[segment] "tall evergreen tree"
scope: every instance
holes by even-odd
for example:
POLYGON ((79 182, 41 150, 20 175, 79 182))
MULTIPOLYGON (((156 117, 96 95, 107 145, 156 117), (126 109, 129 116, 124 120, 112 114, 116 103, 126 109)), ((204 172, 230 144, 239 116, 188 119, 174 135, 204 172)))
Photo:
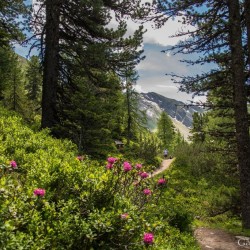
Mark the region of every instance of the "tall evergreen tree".
POLYGON ((192 134, 191 138, 194 143, 201 142, 199 143, 205 142, 206 135, 205 132, 205 127, 207 115, 205 114, 197 113, 197 112, 193 114, 193 120, 191 132, 192 134))
POLYGON ((158 138, 160 138, 163 148, 171 149, 170 148, 172 143, 174 139, 175 132, 174 131, 174 127, 172 122, 170 118, 167 114, 166 112, 162 112, 158 121, 157 126, 157 132, 158 138))
POLYGON ((3 46, 5 47, 0 47, 0 100, 2 100, 4 98, 3 93, 7 85, 11 75, 11 70, 13 63, 13 55, 12 57, 13 52, 11 48, 8 46, 3 46))
MULTIPOLYGON (((173 47, 174 51, 185 53, 197 53, 202 52, 205 56, 195 61, 186 61, 192 64, 208 63, 213 62, 217 64, 223 63, 227 65, 229 75, 232 80, 227 82, 232 85, 234 99, 233 102, 235 118, 236 136, 238 151, 238 160, 240 171, 240 175, 242 198, 242 212, 243 226, 250 229, 250 208, 249 204, 250 198, 250 181, 249 170, 250 162, 249 123, 247 117, 247 101, 245 87, 245 76, 243 46, 241 43, 243 37, 242 30, 240 7, 241 2, 237 0, 217 1, 195 1, 189 0, 181 1, 177 0, 175 1, 159 0, 159 10, 164 12, 164 19, 177 16, 181 17, 184 23, 196 26, 194 31, 181 32, 178 36, 189 34, 190 38, 173 47)), ((184 77, 181 81, 182 86, 181 89, 189 92, 204 93, 220 87, 220 82, 216 81, 206 81, 206 79, 221 76, 221 68, 215 68, 209 72, 193 77, 184 77)))
POLYGON ((240 2, 237 0, 228 0, 229 18, 229 42, 231 53, 231 58, 230 64, 234 90, 234 105, 236 130, 237 150, 240 174, 241 190, 242 209, 243 227, 250 229, 250 147, 249 124, 247 105, 247 101, 245 85, 245 77, 244 58, 242 40, 241 20, 240 7, 240 2))
POLYGON ((132 139, 136 140, 138 132, 144 127, 145 128, 146 119, 145 114, 141 111, 139 110, 138 103, 138 93, 135 91, 134 86, 138 77, 137 72, 132 69, 128 70, 127 68, 125 75, 125 81, 124 85, 125 93, 125 102, 124 106, 126 107, 126 115, 125 113, 126 120, 125 124, 126 130, 127 145, 129 146, 132 139))
POLYGON ((25 2, 21 0, 5 1, 1 0, 0 5, 0 47, 7 46, 9 45, 10 41, 20 41, 24 39, 24 36, 20 28, 21 21, 20 17, 21 17, 26 14, 28 14, 28 10, 24 3, 25 2))
MULTIPOLYGON (((85 153, 95 157, 106 156, 110 151, 115 150, 113 140, 116 136, 117 128, 119 131, 119 126, 117 123, 117 116, 119 115, 120 107, 119 99, 121 99, 121 88, 119 79, 115 76, 110 74, 102 75, 102 80, 98 86, 94 86, 88 78, 89 77, 81 77, 77 76, 74 80, 77 88, 72 94, 71 88, 64 88, 62 103, 59 103, 59 108, 58 115, 61 120, 56 129, 57 133, 60 133, 60 136, 69 138, 77 144, 79 152, 85 153)), ((95 72, 96 76, 101 72, 95 72)))
POLYGON ((41 105, 41 100, 42 84, 42 80, 41 67, 38 56, 32 56, 28 62, 28 65, 26 71, 26 76, 27 82, 25 88, 27 92, 27 96, 30 101, 33 101, 36 106, 41 105))
POLYGON ((45 5, 46 21, 43 28, 41 26, 42 34, 42 41, 45 41, 43 48, 45 52, 44 57, 43 103, 42 104, 43 108, 42 123, 42 127, 53 127, 57 122, 58 118, 56 108, 58 88, 62 83, 71 84, 72 74, 77 67, 81 67, 92 81, 96 80, 92 72, 92 67, 107 71, 112 69, 120 71, 121 66, 121 59, 119 51, 124 47, 130 43, 135 43, 135 37, 124 39, 122 38, 126 31, 126 24, 120 20, 124 17, 129 16, 135 17, 146 13, 140 10, 140 0, 128 4, 128 1, 115 2, 111 1, 97 1, 93 2, 85 1, 69 1, 66 3, 60 0, 55 1, 47 0, 41 2, 41 6, 45 5), (116 31, 112 29, 108 29, 107 26, 111 19, 111 11, 114 11, 116 18, 121 21, 116 31))
POLYGON ((3 100, 2 100, 4 107, 5 105, 8 109, 16 111, 24 115, 25 111, 25 104, 26 102, 24 84, 24 71, 19 59, 17 55, 13 52, 12 52, 9 59, 11 63, 9 65, 8 72, 8 76, 5 80, 5 87, 3 93, 3 100))

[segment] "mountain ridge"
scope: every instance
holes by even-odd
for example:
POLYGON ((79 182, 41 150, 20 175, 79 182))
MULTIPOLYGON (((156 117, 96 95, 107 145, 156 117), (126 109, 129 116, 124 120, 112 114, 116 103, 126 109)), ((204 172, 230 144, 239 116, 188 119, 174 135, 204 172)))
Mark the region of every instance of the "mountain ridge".
POLYGON ((174 125, 180 132, 183 136, 185 140, 189 141, 190 131, 192 124, 193 120, 192 116, 195 111, 200 113, 205 111, 198 107, 189 107, 188 105, 181 101, 166 97, 154 92, 150 92, 148 93, 139 93, 139 109, 145 112, 147 117, 148 123, 147 125, 150 130, 153 131, 157 128, 157 122, 160 116, 161 112, 165 111, 171 119, 174 125))
POLYGON ((196 112, 197 112, 201 113, 205 111, 199 107, 195 106, 190 106, 181 101, 178 101, 174 99, 160 95, 160 94, 153 92, 150 92, 146 93, 140 93, 140 94, 143 100, 144 98, 144 103, 148 101, 149 103, 153 103, 157 104, 161 111, 165 111, 171 118, 175 119, 185 125, 186 127, 191 128, 193 120, 192 115, 196 112))

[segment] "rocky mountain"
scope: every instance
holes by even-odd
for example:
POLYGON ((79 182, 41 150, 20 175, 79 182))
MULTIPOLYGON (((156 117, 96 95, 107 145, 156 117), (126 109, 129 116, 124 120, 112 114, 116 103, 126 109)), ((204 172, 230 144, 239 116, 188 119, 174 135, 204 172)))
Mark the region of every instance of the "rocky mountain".
POLYGON ((152 130, 156 128, 157 120, 158 119, 161 112, 164 111, 169 115, 175 123, 182 125, 181 124, 188 128, 192 127, 192 116, 194 112, 204 112, 204 110, 200 108, 195 106, 189 107, 182 102, 169 98, 163 96, 154 92, 150 92, 148 93, 141 93, 139 102, 140 104, 140 108, 141 110, 145 110, 148 118, 149 118, 149 122, 148 127, 152 130))

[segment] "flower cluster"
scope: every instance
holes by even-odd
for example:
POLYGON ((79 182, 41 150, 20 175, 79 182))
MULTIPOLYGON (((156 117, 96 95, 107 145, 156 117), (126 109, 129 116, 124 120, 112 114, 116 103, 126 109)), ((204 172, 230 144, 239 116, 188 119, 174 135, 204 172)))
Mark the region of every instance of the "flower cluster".
MULTIPOLYGON (((112 169, 114 166, 114 164, 118 159, 114 157, 110 157, 107 159, 107 163, 106 168, 108 169, 112 169)), ((125 161, 123 164, 123 168, 124 172, 128 172, 132 170, 133 168, 131 164, 129 162, 125 161)), ((138 170, 142 168, 142 164, 137 163, 134 167, 138 170)), ((149 175, 145 172, 144 172, 141 177, 143 178, 147 178, 149 175)), ((139 174, 141 174, 140 172, 139 174)))
POLYGON ((128 171, 132 170, 132 167, 130 163, 128 162, 124 162, 123 164, 123 168, 125 172, 130 172, 128 171))
POLYGON ((83 161, 84 157, 85 156, 80 156, 80 155, 76 157, 77 160, 82 161, 83 161))
POLYGON ((167 180, 163 178, 160 178, 157 183, 158 183, 159 186, 162 186, 166 184, 167 182, 167 180))
POLYGON ((112 169, 114 164, 117 160, 117 158, 111 157, 110 156, 107 160, 108 162, 106 166, 107 169, 112 169))
POLYGON ((17 169, 17 165, 16 161, 12 160, 11 162, 10 160, 10 165, 13 169, 17 169))
POLYGON ((145 172, 141 172, 140 175, 141 178, 144 179, 149 177, 149 174, 145 172))
POLYGON ((152 191, 149 189, 144 189, 143 192, 146 196, 151 195, 152 191))
MULTIPOLYGON (((132 164, 127 161, 122 162, 123 170, 126 173, 132 170, 138 170, 136 171, 132 171, 132 176, 135 177, 136 175, 140 177, 139 179, 135 180, 132 182, 134 186, 137 186, 147 178, 150 178, 150 174, 145 171, 141 171, 143 165, 138 163, 132 166, 132 164)), ((157 196, 157 191, 153 192, 151 188, 146 187, 143 189, 139 189, 142 195, 144 195, 145 199, 143 199, 143 202, 149 201, 151 200, 150 196, 151 197, 153 198, 156 194, 157 196)), ((143 237, 143 241, 146 246, 152 245, 154 242, 154 237, 153 233, 144 233, 143 237)), ((108 157, 107 162, 106 168, 108 169, 112 169, 115 163, 118 159, 113 157, 108 157)), ((162 187, 166 185, 168 180, 163 177, 157 180, 155 186, 162 187)), ((130 218, 128 213, 124 213, 119 215, 121 219, 121 220, 125 221, 130 218)), ((144 182, 147 183, 147 181, 144 182)), ((142 187, 144 186, 143 184, 142 187)))
POLYGON ((36 189, 35 189, 33 193, 34 193, 35 196, 39 196, 43 197, 45 194, 45 189, 38 188, 36 189))
POLYGON ((151 233, 144 233, 143 239, 144 243, 149 245, 152 244, 153 244, 154 240, 154 235, 151 233))
POLYGON ((113 157, 110 157, 107 159, 108 163, 113 164, 117 161, 117 158, 113 157))
POLYGON ((141 169, 142 168, 142 164, 137 163, 135 166, 136 169, 141 169))
POLYGON ((123 213, 125 214, 121 214, 121 219, 128 219, 129 215, 128 213, 123 213))

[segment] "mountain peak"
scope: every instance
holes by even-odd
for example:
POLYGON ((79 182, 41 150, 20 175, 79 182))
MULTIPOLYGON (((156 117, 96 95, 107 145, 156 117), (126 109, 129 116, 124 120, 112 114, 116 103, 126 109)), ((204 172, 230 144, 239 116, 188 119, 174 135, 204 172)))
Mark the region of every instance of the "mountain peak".
MULTIPOLYGON (((177 100, 166 97, 154 92, 149 92, 147 93, 141 93, 141 99, 144 104, 142 105, 156 105, 159 107, 157 108, 152 108, 155 110, 150 113, 156 112, 156 117, 161 111, 165 111, 171 118, 176 120, 180 122, 189 128, 192 127, 193 118, 192 117, 195 112, 201 113, 205 111, 204 110, 198 107, 194 106, 189 106, 182 102, 177 100)), ((151 110, 147 108, 147 112, 148 114, 151 110)))

